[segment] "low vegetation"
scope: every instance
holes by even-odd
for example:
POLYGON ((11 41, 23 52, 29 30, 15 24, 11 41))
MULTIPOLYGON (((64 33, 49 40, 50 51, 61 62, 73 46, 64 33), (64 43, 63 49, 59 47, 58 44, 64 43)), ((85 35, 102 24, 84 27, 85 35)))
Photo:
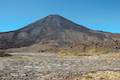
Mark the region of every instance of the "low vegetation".
POLYGON ((90 73, 83 75, 81 79, 77 79, 80 80, 119 80, 120 78, 120 72, 108 71, 98 71, 100 72, 90 73))
POLYGON ((84 43, 78 43, 71 45, 71 47, 63 49, 65 48, 63 48, 59 49, 59 54, 62 56, 86 56, 99 55, 104 54, 115 53, 119 53, 120 52, 120 48, 118 47, 120 47, 120 43, 116 42, 112 43, 109 44, 104 42, 105 43, 98 43, 100 42, 96 43, 90 42, 92 43, 88 43, 82 44, 84 43))
POLYGON ((7 53, 4 51, 0 51, 0 57, 8 57, 13 55, 7 53))

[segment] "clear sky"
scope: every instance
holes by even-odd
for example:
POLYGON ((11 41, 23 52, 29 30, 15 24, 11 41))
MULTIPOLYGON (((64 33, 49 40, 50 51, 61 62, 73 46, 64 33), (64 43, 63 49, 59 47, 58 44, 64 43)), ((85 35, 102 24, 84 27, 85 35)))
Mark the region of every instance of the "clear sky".
POLYGON ((0 32, 2 32, 14 30, 21 28, 29 24, 30 23, 42 18, 50 14, 58 14, 63 16, 77 23, 88 27, 89 28, 97 30, 110 31, 108 32, 120 33, 120 0, 0 0, 0 32))

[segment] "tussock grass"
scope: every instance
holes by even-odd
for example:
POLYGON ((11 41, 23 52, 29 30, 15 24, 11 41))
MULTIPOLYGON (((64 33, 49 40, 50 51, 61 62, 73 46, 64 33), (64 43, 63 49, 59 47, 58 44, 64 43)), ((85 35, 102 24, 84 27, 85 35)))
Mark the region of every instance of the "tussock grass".
POLYGON ((59 55, 62 56, 90 56, 97 55, 106 54, 102 52, 97 52, 93 49, 92 49, 89 51, 83 52, 79 50, 65 49, 63 49, 59 51, 59 55))
POLYGON ((81 79, 78 80, 120 80, 120 72, 108 71, 100 71, 93 73, 89 73, 82 76, 81 79))

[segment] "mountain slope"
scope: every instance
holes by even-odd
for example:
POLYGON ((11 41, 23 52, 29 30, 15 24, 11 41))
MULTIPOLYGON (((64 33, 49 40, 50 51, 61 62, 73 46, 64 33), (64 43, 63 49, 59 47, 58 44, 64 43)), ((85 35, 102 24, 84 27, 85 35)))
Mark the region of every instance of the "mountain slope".
MULTIPOLYGON (((110 43, 114 41, 114 38, 112 37, 112 33, 102 32, 97 31, 89 29, 81 25, 76 24, 69 20, 68 20, 61 16, 57 15, 50 15, 46 17, 31 24, 21 29, 15 31, 3 33, 0 33, 0 49, 21 48, 19 47, 28 47, 33 45, 42 46, 46 45, 50 47, 63 48, 72 47, 81 44, 83 45, 84 42, 84 46, 86 44, 94 45, 90 43, 100 43, 102 45, 101 43, 106 43, 106 42, 110 43)), ((46 46, 45 48, 47 48, 46 46)))

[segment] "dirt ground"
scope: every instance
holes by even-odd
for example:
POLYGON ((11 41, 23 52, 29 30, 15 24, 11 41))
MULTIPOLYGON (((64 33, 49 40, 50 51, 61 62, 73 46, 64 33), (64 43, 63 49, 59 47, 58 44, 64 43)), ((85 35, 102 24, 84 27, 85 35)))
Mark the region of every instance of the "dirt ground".
POLYGON ((1 57, 0 60, 0 80, 120 80, 120 76, 118 76, 120 73, 120 54, 115 54, 117 55, 112 54, 96 56, 81 56, 77 57, 71 56, 62 57, 57 55, 53 53, 10 53, 15 56, 5 57, 1 57), (114 76, 114 79, 113 77, 111 78, 110 76, 114 76))

